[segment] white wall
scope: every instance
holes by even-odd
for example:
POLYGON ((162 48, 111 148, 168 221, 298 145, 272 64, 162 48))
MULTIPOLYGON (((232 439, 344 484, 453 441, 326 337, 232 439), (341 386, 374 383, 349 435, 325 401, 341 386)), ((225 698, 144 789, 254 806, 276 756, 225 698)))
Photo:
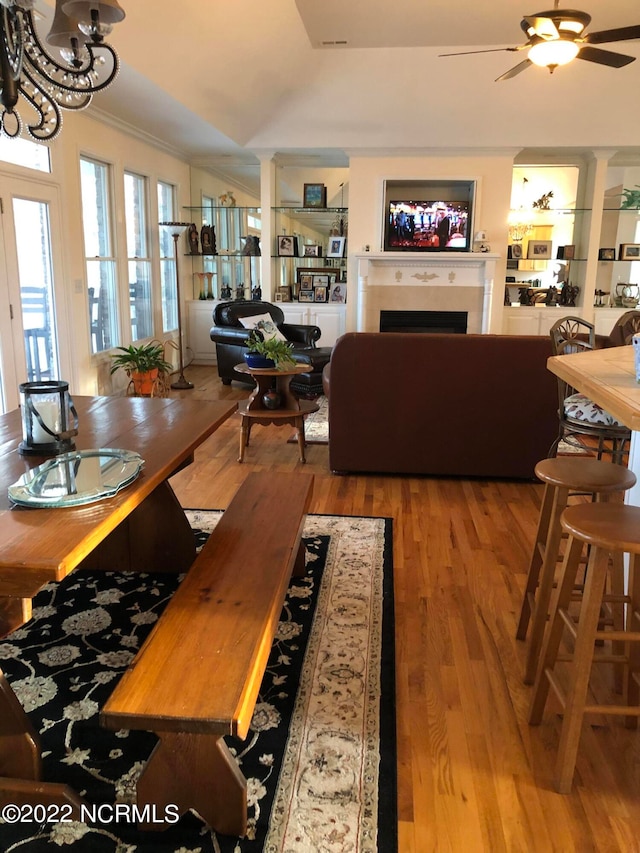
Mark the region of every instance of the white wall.
MULTIPOLYGON (((440 180, 476 180, 472 233, 484 229, 492 251, 501 253, 507 241, 507 222, 511 192, 514 151, 494 153, 479 153, 475 157, 467 153, 461 156, 437 154, 416 156, 402 155, 371 157, 351 154, 349 174, 349 255, 363 251, 366 244, 373 251, 381 251, 384 218, 383 201, 385 180, 393 179, 440 180)), ((506 261, 504 256, 497 261, 493 304, 489 329, 498 334, 502 328, 502 310, 506 261)), ((356 329, 356 295, 357 272, 356 262, 353 257, 349 259, 348 278, 347 331, 356 329)))

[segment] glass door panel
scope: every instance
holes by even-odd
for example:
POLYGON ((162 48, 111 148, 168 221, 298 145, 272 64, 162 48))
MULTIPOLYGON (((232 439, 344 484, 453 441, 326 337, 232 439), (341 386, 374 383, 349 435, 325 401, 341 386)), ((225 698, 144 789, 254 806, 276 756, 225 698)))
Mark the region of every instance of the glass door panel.
POLYGON ((13 198, 13 212, 16 240, 21 316, 26 366, 27 381, 59 379, 59 369, 54 312, 53 275, 49 212, 49 203, 19 198, 13 198))

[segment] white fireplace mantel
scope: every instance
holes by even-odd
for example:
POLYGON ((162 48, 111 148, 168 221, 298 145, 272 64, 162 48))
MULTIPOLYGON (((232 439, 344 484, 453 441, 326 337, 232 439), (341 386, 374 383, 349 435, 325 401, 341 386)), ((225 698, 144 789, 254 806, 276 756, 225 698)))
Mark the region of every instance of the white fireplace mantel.
POLYGON ((469 331, 487 333, 489 329, 496 263, 500 256, 492 253, 450 252, 385 252, 358 254, 357 330, 362 331, 376 331, 379 308, 395 308, 400 300, 405 309, 430 309, 432 303, 437 303, 437 309, 466 310, 469 314, 469 331))

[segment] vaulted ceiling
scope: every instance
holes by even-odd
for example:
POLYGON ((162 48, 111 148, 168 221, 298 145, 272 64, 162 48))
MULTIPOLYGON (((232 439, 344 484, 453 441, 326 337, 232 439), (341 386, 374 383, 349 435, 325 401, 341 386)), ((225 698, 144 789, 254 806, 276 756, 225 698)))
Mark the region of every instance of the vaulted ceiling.
MULTIPOLYGON (((351 151, 411 151, 492 148, 556 150, 599 147, 632 152, 640 151, 640 114, 635 106, 640 85, 640 60, 618 70, 577 60, 551 74, 536 66, 508 81, 496 83, 495 78, 520 61, 524 55, 504 51, 440 58, 439 54, 458 49, 509 48, 525 41, 519 24, 523 15, 539 11, 522 0, 381 0, 209 0, 182 0, 179 4, 162 0, 121 0, 127 16, 109 38, 122 59, 122 73, 110 90, 94 99, 96 106, 169 145, 197 164, 256 162, 257 155, 274 152, 329 164, 347 161, 351 151)), ((592 16, 591 31, 640 23, 640 4, 635 0, 574 0, 592 16)), ((626 41, 606 48, 640 57, 640 41, 626 41)))

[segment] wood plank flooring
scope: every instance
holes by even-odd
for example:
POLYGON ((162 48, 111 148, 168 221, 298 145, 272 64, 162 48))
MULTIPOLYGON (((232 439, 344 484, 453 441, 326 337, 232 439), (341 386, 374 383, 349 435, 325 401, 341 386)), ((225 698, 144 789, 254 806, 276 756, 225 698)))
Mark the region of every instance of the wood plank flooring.
MULTIPOLYGON (((306 466, 298 462, 296 445, 287 443, 291 427, 255 427, 244 463, 238 464, 239 418, 233 417, 197 451, 195 463, 174 477, 171 483, 184 507, 225 508, 249 471, 306 471, 316 474, 311 512, 393 517, 395 595, 399 853, 498 851, 640 851, 640 771, 638 733, 624 729, 621 719, 599 716, 584 727, 572 794, 559 796, 551 787, 561 720, 556 706, 550 705, 539 728, 526 723, 531 688, 522 683, 525 648, 514 636, 542 492, 540 484, 384 476, 336 476, 329 473, 327 446, 309 445, 306 466)), ((249 391, 240 385, 222 386, 213 367, 189 367, 185 372, 197 388, 178 394, 197 399, 245 399, 249 391)), ((604 678, 598 688, 606 694, 609 684, 604 678)))

